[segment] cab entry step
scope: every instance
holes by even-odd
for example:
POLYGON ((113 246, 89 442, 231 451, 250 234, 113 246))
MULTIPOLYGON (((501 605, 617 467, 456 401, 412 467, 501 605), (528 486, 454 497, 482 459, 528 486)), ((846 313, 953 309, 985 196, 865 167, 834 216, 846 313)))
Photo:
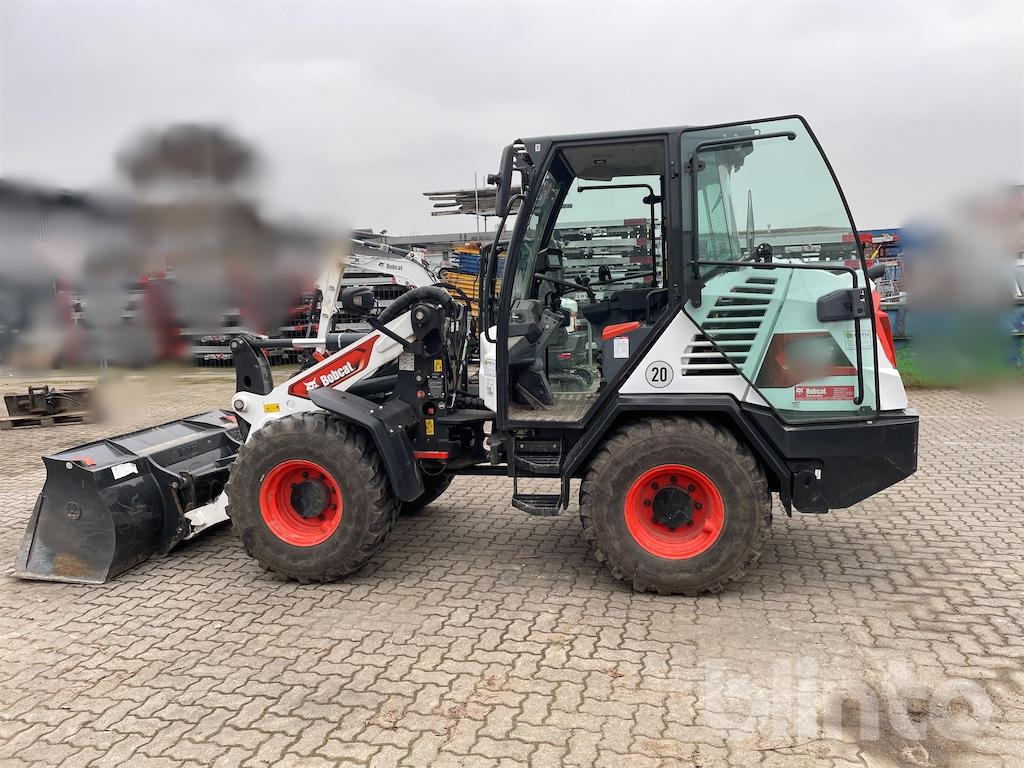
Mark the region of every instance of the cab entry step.
POLYGON ((560 496, 556 494, 515 494, 512 499, 512 504, 515 508, 535 516, 557 516, 560 511, 560 496))
POLYGON ((561 458, 560 454, 520 454, 516 453, 514 461, 517 469, 522 469, 536 475, 553 476, 559 475, 561 466, 561 458))

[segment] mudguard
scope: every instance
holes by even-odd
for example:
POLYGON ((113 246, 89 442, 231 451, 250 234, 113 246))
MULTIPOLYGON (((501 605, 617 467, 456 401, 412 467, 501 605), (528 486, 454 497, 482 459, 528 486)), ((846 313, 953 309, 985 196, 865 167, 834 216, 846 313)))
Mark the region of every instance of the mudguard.
POLYGON ((310 398, 315 405, 343 419, 366 429, 372 438, 388 474, 393 491, 402 501, 412 501, 424 494, 424 484, 406 428, 418 422, 417 416, 411 407, 399 400, 392 400, 381 405, 344 391, 324 387, 311 390, 310 398))
POLYGON ((42 458, 48 475, 39 495, 16 560, 15 575, 21 578, 82 583, 102 583, 156 554, 165 554, 190 532, 185 513, 216 498, 226 484, 229 465, 234 461, 240 442, 236 418, 231 412, 216 410, 154 427, 80 446, 42 458))

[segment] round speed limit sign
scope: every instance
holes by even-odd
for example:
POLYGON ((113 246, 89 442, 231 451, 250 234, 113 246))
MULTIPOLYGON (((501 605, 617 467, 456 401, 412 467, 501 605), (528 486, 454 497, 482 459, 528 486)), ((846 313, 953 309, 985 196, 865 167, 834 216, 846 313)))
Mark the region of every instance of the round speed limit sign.
POLYGON ((669 385, 673 378, 673 371, 670 365, 663 361, 656 361, 649 364, 646 370, 646 379, 649 385, 655 388, 663 388, 669 385))

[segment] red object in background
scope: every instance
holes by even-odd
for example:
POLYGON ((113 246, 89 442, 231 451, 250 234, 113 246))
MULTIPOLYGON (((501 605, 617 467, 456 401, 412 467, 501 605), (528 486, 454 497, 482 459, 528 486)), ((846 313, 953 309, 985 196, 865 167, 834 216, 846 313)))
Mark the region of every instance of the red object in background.
POLYGON ((62 365, 73 364, 81 363, 84 346, 81 329, 75 322, 75 310, 74 301, 70 289, 63 282, 58 280, 56 284, 55 306, 63 331, 58 360, 62 365))
POLYGON ((170 294, 170 286, 162 272, 149 276, 145 276, 140 280, 143 290, 143 303, 147 321, 155 336, 157 358, 161 360, 175 360, 183 358, 187 350, 187 345, 176 320, 173 300, 170 294))
MULTIPOLYGON (((859 243, 866 244, 887 243, 898 242, 900 238, 899 234, 892 234, 874 235, 869 232, 862 232, 858 234, 859 243)), ((847 243, 852 243, 854 239, 852 234, 844 234, 842 238, 842 242, 847 243)))
MULTIPOLYGON (((858 241, 863 244, 871 244, 873 241, 873 236, 869 233, 858 233, 858 241)), ((841 240, 845 243, 851 243, 855 241, 852 233, 850 234, 844 234, 841 240)))

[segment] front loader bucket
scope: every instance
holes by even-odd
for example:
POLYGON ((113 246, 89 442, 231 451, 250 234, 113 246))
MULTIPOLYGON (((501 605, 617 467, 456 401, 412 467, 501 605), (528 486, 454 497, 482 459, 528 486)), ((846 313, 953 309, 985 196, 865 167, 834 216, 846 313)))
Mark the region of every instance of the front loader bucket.
POLYGON ((158 553, 165 554, 191 531, 185 512, 214 500, 222 490, 241 441, 234 414, 216 410, 110 439, 90 443, 43 458, 48 476, 38 498, 16 560, 15 575, 21 578, 94 584, 102 583, 158 553))

